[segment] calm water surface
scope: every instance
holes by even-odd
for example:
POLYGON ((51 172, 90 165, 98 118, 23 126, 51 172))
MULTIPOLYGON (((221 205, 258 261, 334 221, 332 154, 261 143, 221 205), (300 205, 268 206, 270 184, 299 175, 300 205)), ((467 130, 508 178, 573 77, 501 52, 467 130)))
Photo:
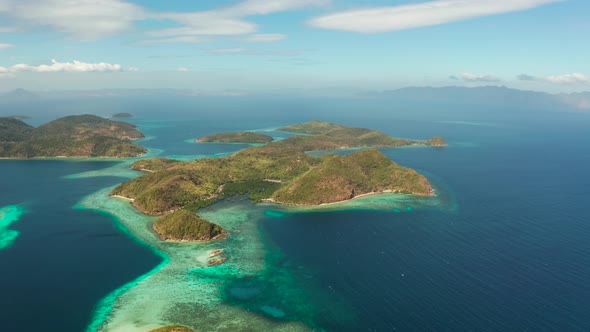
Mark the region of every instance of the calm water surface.
MULTIPOLYGON (((318 303, 333 303, 319 308, 314 323, 328 330, 340 331, 579 330, 590 330, 590 287, 587 282, 590 278, 590 183, 587 172, 590 166, 590 147, 587 132, 590 116, 583 114, 476 108, 453 105, 395 105, 382 101, 289 100, 279 99, 188 99, 143 101, 119 99, 101 101, 91 110, 104 115, 127 110, 137 115, 133 120, 150 139, 141 144, 173 156, 198 156, 233 152, 244 146, 190 143, 195 137, 221 131, 272 128, 291 123, 317 119, 378 129, 395 136, 423 139, 440 134, 450 142, 450 148, 383 149, 395 162, 426 172, 451 200, 444 207, 406 211, 336 211, 328 213, 294 213, 262 219, 261 231, 269 245, 285 255, 278 268, 302 276, 299 287, 318 303), (339 314, 344 306, 355 313, 345 319, 339 314)), ((0 161, 0 206, 23 205, 28 212, 10 228, 21 232, 12 246, 0 252, 0 319, 6 331, 80 331, 86 326, 94 305, 106 294, 156 266, 160 260, 152 252, 124 235, 107 215, 72 208, 84 196, 124 180, 112 177, 65 180, 62 176, 113 166, 111 162, 0 161)), ((64 114, 79 113, 83 102, 55 102, 50 113, 40 113, 37 109, 21 105, 19 111, 32 115, 35 125, 64 114)))

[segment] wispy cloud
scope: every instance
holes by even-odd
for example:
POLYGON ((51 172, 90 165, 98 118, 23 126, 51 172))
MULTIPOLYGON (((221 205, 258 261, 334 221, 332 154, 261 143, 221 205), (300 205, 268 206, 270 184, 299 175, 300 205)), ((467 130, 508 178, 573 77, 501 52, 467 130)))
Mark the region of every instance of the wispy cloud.
POLYGON ((188 72, 191 70, 188 68, 184 67, 180 67, 175 71, 182 72, 188 72))
MULTIPOLYGON (((312 6, 319 6, 327 4, 331 0, 247 0, 232 6, 206 11, 182 13, 175 12, 169 13, 160 13, 154 16, 154 18, 164 20, 172 20, 180 26, 169 28, 150 31, 147 34, 152 37, 168 38, 172 37, 191 36, 230 36, 243 35, 255 33, 258 29, 258 25, 252 22, 246 20, 247 17, 259 15, 265 15, 280 12, 295 10, 312 6)), ((258 35, 246 37, 246 39, 252 38, 252 41, 276 41, 284 39, 284 35, 274 34, 258 35)))
POLYGON ((5 43, 0 43, 0 49, 2 49, 11 48, 15 46, 13 44, 5 43))
POLYGON ((188 43, 189 44, 202 43, 206 42, 211 41, 211 37, 195 36, 179 36, 175 37, 156 39, 151 39, 140 41, 133 44, 136 45, 141 45, 146 46, 150 45, 165 44, 188 43))
POLYGON ((344 11, 317 17, 309 21, 310 26, 321 28, 366 33, 379 33, 437 25, 480 17, 510 12, 526 10, 539 6, 560 1, 562 0, 437 0, 416 4, 381 7, 344 11))
POLYGON ((63 33, 76 40, 90 41, 114 36, 130 28, 136 20, 146 19, 146 11, 139 6, 120 0, 78 0, 74 1, 52 0, 1 0, 0 15, 11 17, 18 24, 30 27, 43 27, 63 33))
MULTIPOLYGON (((62 72, 115 72, 124 70, 122 66, 118 64, 113 64, 101 62, 102 63, 86 63, 75 60, 72 62, 60 62, 52 59, 51 64, 44 64, 36 66, 25 64, 18 64, 8 67, 0 67, 0 72, 5 73, 13 73, 26 71, 31 72, 43 73, 62 72)), ((129 71, 135 71, 138 69, 132 66, 129 71)))
POLYGON ((239 54, 250 53, 253 51, 252 50, 245 48, 219 48, 217 49, 211 49, 207 51, 208 53, 216 55, 220 55, 239 54))
MULTIPOLYGON (((18 31, 18 29, 14 27, 6 26, 0 26, 0 33, 13 33, 18 31)), ((1 13, 1 9, 0 11, 1 13)))
POLYGON ((242 41, 254 43, 261 42, 274 42, 284 40, 288 37, 284 34, 253 34, 255 35, 246 36, 242 41))
POLYGON ((271 50, 257 49, 241 47, 234 48, 219 48, 211 49, 207 50, 207 53, 215 55, 234 55, 243 54, 247 55, 270 56, 298 56, 306 52, 303 50, 271 50))
MULTIPOLYGON (((481 75, 470 73, 464 73, 461 75, 461 79, 468 82, 497 82, 501 81, 501 79, 497 77, 490 75, 481 75)), ((457 76, 453 76, 451 77, 455 77, 457 76)))
MULTIPOLYGON (((73 39, 83 41, 92 41, 117 36, 135 27, 137 21, 152 20, 172 21, 176 26, 168 28, 149 31, 145 33, 153 40, 147 40, 142 44, 175 43, 190 43, 201 42, 193 36, 245 35, 258 32, 258 25, 246 20, 247 17, 301 9, 312 6, 326 5, 331 0, 245 0, 234 5, 206 11, 184 12, 160 12, 148 9, 127 0, 0 0, 0 16, 15 24, 9 27, 0 26, 0 32, 13 32, 21 29, 43 28, 50 31, 60 32, 73 39)), ((251 38, 269 41, 282 40, 278 35, 262 35, 251 38)))
POLYGON ((555 75, 543 77, 538 77, 526 74, 522 74, 517 76, 518 79, 524 81, 539 81, 552 83, 559 84, 590 84, 590 77, 580 73, 570 73, 572 74, 555 75))

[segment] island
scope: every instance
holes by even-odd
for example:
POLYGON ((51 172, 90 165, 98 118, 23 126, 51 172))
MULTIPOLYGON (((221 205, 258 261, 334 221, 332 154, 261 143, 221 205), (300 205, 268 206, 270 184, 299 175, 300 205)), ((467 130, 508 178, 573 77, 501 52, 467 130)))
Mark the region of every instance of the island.
POLYGON ((429 181, 415 170, 398 165, 374 147, 390 147, 414 145, 433 145, 434 141, 417 141, 395 138, 380 132, 362 128, 353 128, 317 121, 286 127, 280 129, 301 132, 307 136, 298 135, 264 145, 249 147, 229 156, 217 158, 208 158, 182 162, 164 158, 145 159, 133 163, 132 168, 146 172, 144 175, 124 183, 112 190, 111 195, 129 199, 132 205, 143 213, 161 217, 154 222, 154 230, 161 239, 179 241, 205 241, 219 238, 225 235, 224 231, 196 215, 197 211, 227 197, 244 196, 255 202, 266 201, 287 205, 314 206, 345 201, 369 194, 392 193, 426 196, 434 195, 434 191, 429 181), (331 154, 316 157, 306 153, 312 150, 374 146, 342 156, 331 154))
POLYGON ((264 144, 269 143, 273 141, 273 137, 266 135, 258 133, 250 132, 237 132, 233 133, 220 133, 212 135, 201 137, 194 140, 197 142, 209 142, 232 143, 257 143, 264 144))
POLYGON ((177 242, 200 242, 209 241, 220 238, 228 233, 220 227, 205 220, 193 213, 185 209, 180 209, 164 216, 156 220, 153 225, 153 229, 158 235, 161 240, 169 240, 177 242))
POLYGON ((390 147, 413 146, 421 145, 428 146, 438 142, 428 140, 424 141, 396 138, 390 136, 381 132, 364 128, 356 128, 320 121, 305 122, 307 123, 293 125, 280 128, 277 130, 305 134, 308 136, 295 136, 285 139, 282 143, 294 145, 301 147, 307 151, 330 150, 364 147, 390 147))
POLYGON ((18 119, 11 117, 0 118, 0 157, 7 158, 71 157, 136 157, 145 153, 146 149, 131 142, 144 137, 132 124, 105 119, 94 115, 76 115, 60 118, 38 127, 33 127, 18 119))
POLYGON ((112 118, 130 118, 134 116, 130 113, 127 113, 123 112, 121 113, 117 113, 112 115, 112 118))

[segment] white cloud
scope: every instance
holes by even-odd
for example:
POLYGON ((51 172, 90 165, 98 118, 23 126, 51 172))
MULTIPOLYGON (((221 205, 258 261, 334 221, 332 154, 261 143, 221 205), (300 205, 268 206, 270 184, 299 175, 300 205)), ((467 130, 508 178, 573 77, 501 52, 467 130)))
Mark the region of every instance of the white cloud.
POLYGON ((13 44, 5 43, 0 43, 0 49, 2 49, 11 48, 15 46, 13 44))
POLYGON ((497 82, 502 81, 497 77, 489 75, 481 75, 470 73, 465 73, 461 75, 461 77, 464 81, 473 82, 497 82))
POLYGON ((146 19, 146 11, 139 6, 120 0, 71 0, 67 1, 59 0, 3 0, 0 9, 0 14, 14 18, 17 22, 30 27, 46 27, 55 31, 62 32, 75 39, 89 41, 114 36, 130 28, 136 20, 146 19))
POLYGON ((222 55, 235 54, 239 54, 250 53, 251 51, 250 49, 244 48, 220 48, 218 49, 211 49, 207 51, 211 54, 222 55))
POLYGON ((185 43, 200 43, 207 42, 212 39, 208 37, 196 36, 178 36, 176 37, 164 38, 156 39, 152 39, 141 41, 134 44, 137 45, 150 45, 162 44, 185 43))
POLYGON ((169 14, 161 17, 171 19, 183 25, 182 27, 155 30, 148 32, 148 36, 157 37, 184 36, 238 35, 256 32, 257 28, 256 24, 232 18, 219 17, 207 14, 196 13, 188 14, 182 14, 177 13, 173 14, 169 14))
MULTIPOLYGON (((258 25, 252 22, 247 21, 243 18, 256 15, 265 15, 273 13, 294 10, 312 6, 319 6, 328 4, 330 0, 247 0, 232 6, 206 11, 183 13, 165 13, 157 14, 155 18, 174 21, 181 25, 176 27, 150 31, 148 34, 153 37, 204 36, 237 35, 242 35, 254 33, 258 30, 258 25)), ((284 39, 283 35, 266 35, 266 41, 275 41, 284 39)))
POLYGON ((586 84, 590 83, 590 77, 580 73, 570 73, 572 74, 555 75, 543 77, 538 77, 525 74, 518 75, 517 78, 524 81, 541 81, 558 84, 586 84))
POLYGON ((315 27, 364 33, 378 33, 423 27, 442 24, 470 19, 478 17, 530 9, 539 6, 563 0, 437 0, 423 3, 353 10, 325 15, 312 19, 308 23, 315 27))
MULTIPOLYGON (((14 27, 6 26, 0 26, 0 33, 11 33, 16 32, 19 30, 14 27)), ((1 13, 1 9, 0 11, 1 13)))
POLYGON ((184 67, 181 67, 177 68, 177 71, 180 72, 188 72, 191 70, 188 68, 184 67))
MULTIPOLYGON (((75 60, 72 62, 59 62, 55 60, 52 60, 50 65, 44 65, 46 64, 36 66, 25 64, 17 64, 7 68, 3 68, 10 73, 25 71, 42 73, 59 72, 106 72, 123 71, 122 65, 116 64, 111 64, 102 62, 100 63, 86 63, 75 60)), ((137 68, 131 67, 132 70, 137 68)))
POLYGON ((274 42, 284 40, 287 38, 287 35, 281 34, 256 34, 245 37, 243 40, 244 41, 253 43, 258 42, 274 42))
MULTIPOLYGON (((83 41, 90 41, 117 36, 133 27, 138 21, 149 20, 161 20, 176 23, 177 26, 163 29, 148 31, 147 35, 153 38, 142 43, 151 44, 181 42, 191 43, 200 42, 195 38, 187 38, 193 36, 220 36, 252 34, 258 30, 258 25, 245 19, 246 17, 300 9, 311 6, 326 5, 331 0, 245 0, 234 5, 206 11, 188 12, 160 12, 152 11, 126 0, 0 0, 0 19, 6 19, 15 25, 10 27, 0 26, 0 33, 38 28, 62 33, 71 38, 83 41)), ((274 40, 280 40, 277 34, 274 40)), ((267 41, 271 41, 271 37, 267 37, 267 41)))
POLYGON ((234 48, 222 48, 210 49, 206 51, 210 54, 217 55, 232 55, 241 54, 257 56, 297 56, 303 54, 305 50, 272 50, 258 49, 239 47, 234 48))
POLYGON ((558 75, 554 76, 550 76, 543 78, 547 81, 553 83, 563 84, 590 83, 590 79, 588 76, 578 73, 571 73, 573 74, 558 75))
POLYGON ((255 15, 264 15, 272 13, 293 10, 299 9, 312 6, 321 6, 329 4, 331 0, 275 0, 271 1, 267 0, 248 0, 231 7, 220 10, 221 13, 232 16, 239 17, 255 15))

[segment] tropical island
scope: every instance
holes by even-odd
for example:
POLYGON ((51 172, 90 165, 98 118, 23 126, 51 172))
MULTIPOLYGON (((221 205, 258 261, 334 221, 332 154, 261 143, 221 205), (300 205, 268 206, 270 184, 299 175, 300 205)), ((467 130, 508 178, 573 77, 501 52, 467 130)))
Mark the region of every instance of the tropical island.
POLYGON ((112 118, 130 118, 134 116, 130 113, 122 112, 121 113, 117 113, 112 115, 112 118))
POLYGON ((433 189, 427 178, 414 170, 398 165, 374 147, 392 147, 418 145, 440 146, 444 140, 416 141, 391 137, 383 133, 363 128, 354 128, 318 121, 280 128, 282 130, 303 133, 307 136, 294 136, 261 146, 250 147, 229 156, 220 158, 207 158, 183 162, 162 158, 144 159, 134 163, 131 167, 148 173, 119 185, 110 194, 129 199, 134 207, 148 215, 161 216, 153 224, 154 230, 162 240, 184 241, 205 241, 219 238, 226 234, 224 230, 195 214, 197 210, 228 197, 245 196, 253 202, 267 201, 287 205, 314 206, 339 202, 370 194, 385 193, 396 193, 426 196, 434 195, 433 189), (317 150, 347 148, 370 147, 344 156, 329 154, 318 157, 311 156, 307 152, 317 150))
POLYGON ((209 142, 232 143, 257 143, 264 144, 269 143, 273 141, 273 137, 266 135, 258 133, 250 132, 237 132, 233 133, 220 133, 212 135, 201 137, 194 140, 197 142, 209 142))
POLYGON ((136 157, 145 153, 146 149, 133 143, 132 140, 145 137, 132 124, 105 119, 94 115, 78 115, 63 117, 38 127, 34 127, 14 117, 6 117, 0 118, 0 157, 5 158, 70 157, 136 157))

